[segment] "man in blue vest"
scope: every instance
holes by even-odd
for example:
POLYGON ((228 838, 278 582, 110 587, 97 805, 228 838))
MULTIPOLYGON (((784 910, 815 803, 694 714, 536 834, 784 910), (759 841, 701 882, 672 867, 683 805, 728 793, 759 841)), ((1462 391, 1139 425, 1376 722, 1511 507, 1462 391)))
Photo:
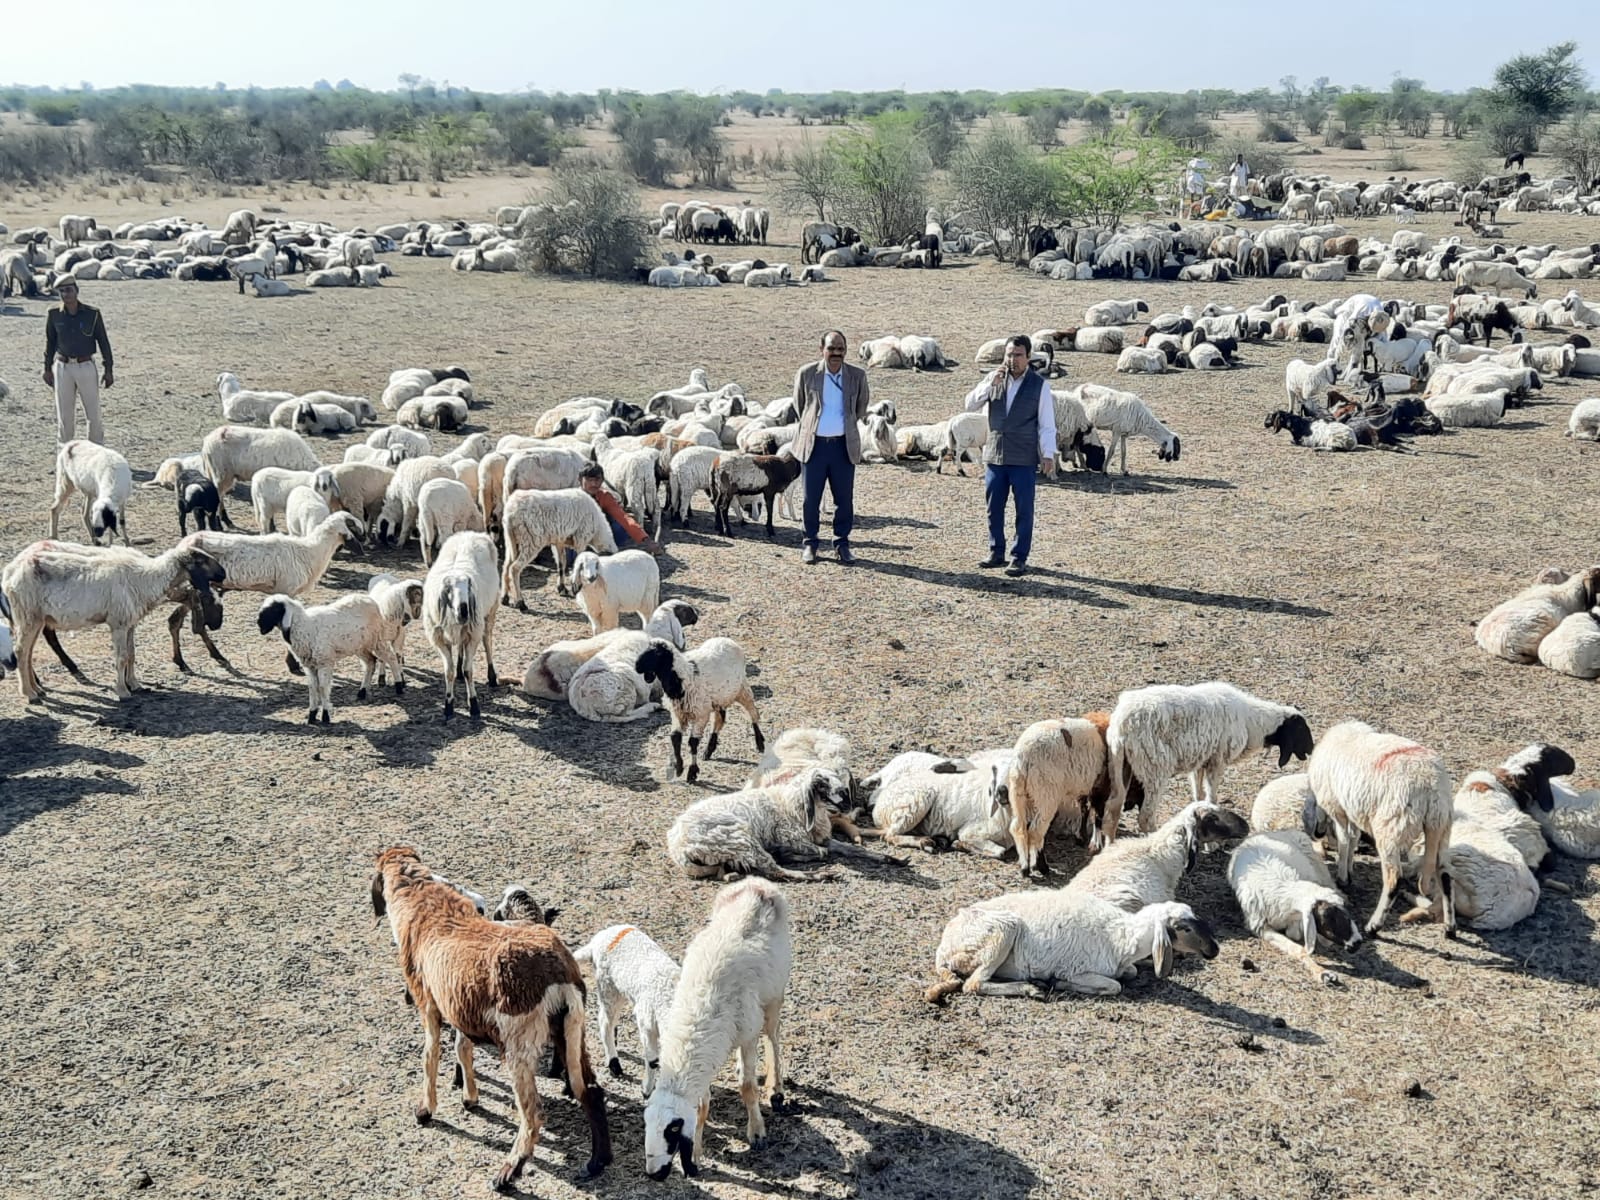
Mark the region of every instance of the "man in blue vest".
POLYGON ((1054 404, 1043 377, 1030 368, 1031 338, 1021 334, 1010 337, 1005 346, 1005 365, 979 384, 965 399, 966 412, 987 407, 989 435, 984 451, 986 500, 989 528, 990 554, 978 567, 989 569, 1005 566, 1005 513, 1008 496, 1014 499, 1016 511, 1016 534, 1006 575, 1013 577, 1025 576, 1031 547, 1037 470, 1054 476, 1057 449, 1054 404))

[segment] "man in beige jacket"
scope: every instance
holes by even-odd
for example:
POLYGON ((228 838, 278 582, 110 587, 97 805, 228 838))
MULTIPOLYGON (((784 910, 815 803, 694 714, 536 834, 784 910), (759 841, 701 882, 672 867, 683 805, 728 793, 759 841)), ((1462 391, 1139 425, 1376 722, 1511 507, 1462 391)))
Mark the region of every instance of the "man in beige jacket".
POLYGON ((871 395, 865 370, 844 362, 848 343, 840 330, 829 330, 821 340, 822 360, 804 365, 796 375, 793 398, 798 414, 798 429, 792 445, 795 458, 802 463, 804 563, 815 564, 819 542, 820 510, 824 484, 830 489, 835 509, 833 521, 834 548, 839 562, 848 566, 856 560, 848 544, 854 521, 853 490, 855 468, 861 459, 859 423, 864 420, 871 395))

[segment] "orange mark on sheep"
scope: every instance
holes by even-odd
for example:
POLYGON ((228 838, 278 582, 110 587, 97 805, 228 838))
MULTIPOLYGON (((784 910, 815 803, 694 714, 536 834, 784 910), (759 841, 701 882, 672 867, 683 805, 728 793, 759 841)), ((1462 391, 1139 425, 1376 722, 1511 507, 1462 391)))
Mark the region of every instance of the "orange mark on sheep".
POLYGON ((1373 764, 1375 770, 1382 770, 1394 759, 1417 756, 1431 756, 1432 752, 1425 747, 1415 743, 1408 743, 1403 746, 1386 752, 1379 756, 1373 764))
POLYGON ((609 954, 627 935, 635 931, 635 927, 628 926, 620 930, 613 938, 605 948, 605 953, 609 954))

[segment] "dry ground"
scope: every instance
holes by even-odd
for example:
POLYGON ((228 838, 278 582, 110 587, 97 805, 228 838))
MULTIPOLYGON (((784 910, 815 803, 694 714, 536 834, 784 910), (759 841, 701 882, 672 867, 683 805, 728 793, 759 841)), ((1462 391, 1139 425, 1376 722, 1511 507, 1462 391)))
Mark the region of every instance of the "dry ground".
MULTIPOLYGON (((116 704, 104 631, 65 638, 96 684, 80 687, 40 651, 48 704, 25 709, 9 682, 0 698, 0 912, 8 1195, 82 1197, 152 1184, 156 1195, 195 1196, 480 1196, 510 1134, 504 1072, 484 1061, 486 1110, 469 1115, 448 1092, 434 1128, 412 1124, 421 1037, 364 889, 373 851, 405 841, 437 868, 484 891, 531 879, 573 939, 615 920, 636 920, 677 953, 703 920, 714 889, 682 880, 663 856, 664 829, 696 795, 739 786, 754 757, 741 715, 700 787, 666 783, 666 720, 596 727, 504 688, 489 695, 482 722, 441 725, 437 665, 413 638, 414 689, 358 705, 346 671, 331 729, 301 725, 305 693, 235 597, 220 641, 240 669, 180 677, 165 660, 162 622, 142 627, 137 648, 149 694, 116 704)), ((669 542, 665 590, 701 606, 697 636, 736 635, 751 653, 766 731, 819 724, 847 731, 867 769, 904 748, 999 746, 1036 718, 1106 706, 1126 686, 1223 677, 1304 709, 1316 730, 1354 716, 1428 741, 1462 774, 1537 738, 1565 745, 1590 773, 1600 759, 1591 684, 1487 659, 1471 646, 1470 623, 1549 562, 1574 567, 1596 559, 1595 446, 1563 440, 1567 407, 1591 389, 1563 380, 1500 427, 1424 441, 1421 456, 1310 454, 1261 431, 1291 349, 1251 346, 1241 371, 1144 379, 1136 387, 1183 437, 1182 461, 1163 465, 1136 442, 1130 479, 1070 477, 1041 489, 1034 576, 1015 584, 973 570, 984 549, 980 484, 915 465, 862 470, 857 568, 799 566, 797 530, 712 537, 704 518, 669 542)), ((786 1021, 792 1098, 765 1154, 749 1154, 730 1081, 717 1086, 702 1191, 715 1196, 1183 1196, 1578 1195, 1597 1186, 1596 871, 1566 860, 1532 920, 1507 933, 1445 942, 1437 927, 1394 927, 1339 968, 1346 986, 1323 992, 1244 933, 1215 856, 1180 891, 1222 934, 1222 956, 1102 1001, 922 1003, 940 930, 959 905, 1016 887, 1015 867, 951 855, 791 888, 798 954, 786 1021)), ((1139 292, 1157 308, 1261 296, 1264 286, 1061 284, 962 259, 940 272, 858 271, 811 289, 682 293, 448 272, 443 262, 394 259, 399 275, 380 291, 311 293, 268 305, 200 284, 87 285, 119 352, 118 386, 107 396, 109 438, 144 472, 218 423, 213 376, 231 369, 256 386, 376 393, 393 366, 463 362, 487 403, 474 418, 495 434, 529 428, 535 412, 575 393, 641 398, 701 365, 763 398, 782 394, 822 330, 935 333, 963 364, 948 374, 880 373, 871 382, 912 421, 942 418, 977 376, 964 362, 986 337, 1070 322, 1093 300, 1139 292)), ((0 318, 0 365, 15 394, 0 412, 0 554, 41 536, 51 483, 52 409, 38 375, 43 305, 26 302, 0 318)), ((630 1077, 612 1095, 617 1164, 599 1185, 570 1184, 587 1151, 577 1109, 547 1089, 547 1132, 527 1194, 661 1195, 643 1179, 632 1026, 622 1035, 630 1077)), ((497 656, 503 679, 581 621, 536 571, 532 614, 503 613, 497 656)), ((133 533, 151 551, 175 536, 169 493, 137 492, 133 533)), ((323 596, 417 560, 387 554, 335 562, 323 596)), ((1589 241, 1593 222, 1529 217, 1528 240, 1589 241)), ((1242 809, 1272 771, 1256 760, 1231 771, 1226 795, 1242 809)), ((1071 357, 1073 378, 1110 381, 1111 357, 1071 357)), ((1354 892, 1363 914, 1377 896, 1374 864, 1359 862, 1354 892)), ((477 213, 526 183, 496 179, 469 208, 477 213)), ((394 196, 354 219, 418 215, 394 196)), ((235 201, 212 196, 195 213, 217 220, 235 201)), ((1441 284, 1399 289, 1439 299, 1441 284)))

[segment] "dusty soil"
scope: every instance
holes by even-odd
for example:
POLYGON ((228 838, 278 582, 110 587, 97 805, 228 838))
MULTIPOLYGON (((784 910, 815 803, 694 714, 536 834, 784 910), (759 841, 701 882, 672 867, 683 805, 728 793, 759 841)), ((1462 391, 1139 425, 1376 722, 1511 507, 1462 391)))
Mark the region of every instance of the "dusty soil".
MULTIPOLYGON (((479 722, 441 723, 437 663, 412 640, 413 689, 358 705, 347 669, 330 729, 301 725, 305 693, 236 597, 220 639, 237 672, 192 656, 194 679, 167 664, 163 622, 142 626, 137 651, 148 694, 116 704, 104 631, 65 637, 95 683, 78 686, 41 650, 47 704, 25 708, 8 682, 0 701, 0 933, 9 1195, 76 1197, 137 1189, 178 1196, 480 1196, 511 1135, 505 1073, 484 1057, 485 1110, 466 1114, 448 1091, 432 1129, 412 1123, 422 1039, 364 890, 372 854, 387 843, 413 843, 436 869, 487 892, 530 879, 574 941, 610 921, 635 920, 677 953, 704 919, 714 889, 681 879, 662 853, 667 824, 695 796, 740 785, 755 756, 740 714, 699 786, 668 783, 665 720, 596 727, 502 687, 479 722)), ((858 479, 860 567, 800 567, 796 528, 713 537, 704 518, 670 540, 664 589, 702 607, 696 637, 735 635, 756 663, 764 729, 825 725, 850 734, 864 770, 909 747, 969 750, 1008 743, 1031 720, 1107 706, 1126 686, 1225 678, 1305 710, 1315 730, 1355 716, 1427 741, 1461 774, 1539 738, 1566 746, 1591 775, 1600 759, 1592 685, 1481 656, 1469 624, 1550 562, 1572 568, 1596 559, 1595 446, 1563 439, 1569 404, 1596 389, 1562 380, 1499 427, 1422 442, 1420 455, 1313 455, 1261 431, 1293 348, 1249 347, 1241 371, 1142 379, 1133 385, 1183 438, 1182 461, 1163 465, 1136 442, 1127 479, 1070 477, 1041 489, 1033 577, 1012 583, 973 569, 985 546, 980 484, 919 465, 865 468, 858 479)), ((1564 860, 1535 917, 1507 933, 1446 942, 1436 927, 1393 927, 1341 966, 1342 990, 1314 990, 1290 963, 1247 938, 1214 856, 1179 891, 1223 936, 1222 955, 1104 1001, 922 1003, 940 930, 958 906, 1017 887, 1016 868, 951 854, 791 889, 798 952, 786 1023, 792 1112, 776 1116, 769 1150, 751 1155, 731 1078, 716 1085, 703 1190, 715 1196, 1150 1196, 1574 1195, 1597 1186, 1596 869, 1564 860)), ((537 411, 576 393, 641 398, 701 365, 763 398, 784 393, 822 331, 934 333, 963 365, 946 374, 876 373, 871 383, 912 421, 941 419, 977 376, 965 363, 984 338, 1074 321, 1091 301, 1139 292, 1158 310, 1263 295, 1263 285, 1067 285, 960 259, 939 273, 858 271, 807 289, 673 292, 449 272, 443 262, 394 259, 399 275, 378 291, 319 291, 269 305, 201 284, 86 285, 118 348, 107 435, 145 473, 219 423, 212 378, 226 369, 257 386, 376 393, 394 366, 462 362, 487 402, 474 419, 494 434, 528 429, 537 411)), ((43 532, 52 479, 53 415, 38 372, 44 305, 24 301, 0 319, 0 364, 14 394, 0 411, 0 551, 8 557, 43 532)), ((588 1151, 580 1113, 546 1084, 547 1136, 523 1191, 544 1196, 661 1194, 644 1179, 632 1025, 621 1036, 630 1078, 612 1093, 617 1164, 597 1186, 570 1183, 588 1151)), ((582 620, 535 571, 531 614, 503 613, 497 659, 503 679, 582 620)), ((153 552, 176 536, 169 493, 139 490, 131 511, 135 538, 153 552)), ((411 552, 336 560, 320 596, 359 586, 372 570, 421 570, 411 552)), ((283 207, 345 220, 422 215, 393 194, 364 207, 309 198, 283 207)), ((1591 241, 1594 222, 1533 216, 1512 235, 1528 241, 1591 241)), ((1230 771, 1226 798, 1243 809, 1272 769, 1261 759, 1230 771)), ((500 178, 457 206, 477 213, 527 186, 500 178)), ((1353 894, 1363 914, 1377 898, 1375 865, 1359 860, 1353 894)), ((1072 378, 1111 381, 1111 357, 1072 356, 1072 378)), ((216 220, 236 201, 212 196, 191 210, 216 220)), ((1444 297, 1444 285, 1406 285, 1398 293, 1444 297)), ((1063 845, 1051 857, 1074 870, 1082 853, 1063 845)))

